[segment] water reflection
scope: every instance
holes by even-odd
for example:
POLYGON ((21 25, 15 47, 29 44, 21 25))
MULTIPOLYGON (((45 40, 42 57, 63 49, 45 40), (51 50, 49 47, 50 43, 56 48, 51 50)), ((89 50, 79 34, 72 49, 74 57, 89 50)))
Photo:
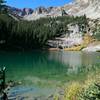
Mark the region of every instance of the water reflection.
POLYGON ((58 61, 48 59, 48 53, 46 52, 30 52, 32 53, 28 52, 20 53, 21 52, 11 53, 4 52, 6 53, 0 53, 0 64, 1 66, 5 65, 7 68, 7 78, 14 80, 24 80, 22 79, 27 80, 24 78, 29 77, 33 77, 32 80, 35 77, 43 78, 47 79, 50 78, 48 79, 53 78, 59 78, 59 73, 61 78, 63 76, 65 75, 65 72, 67 72, 67 68, 62 64, 58 61))
POLYGON ((96 68, 96 67, 92 65, 96 65, 97 67, 97 64, 100 65, 100 58, 96 57, 99 56, 100 56, 100 53, 92 53, 74 52, 8 52, 0 52, 0 66, 1 66, 5 65, 7 68, 7 77, 8 79, 19 80, 24 80, 26 83, 26 80, 31 82, 35 83, 37 77, 37 79, 39 79, 43 80, 46 79, 61 80, 65 79, 65 80, 69 78, 70 74, 72 76, 78 75, 79 77, 81 73, 85 73, 89 71, 97 69, 96 68), (34 82, 33 81, 34 79, 34 82))
POLYGON ((59 52, 50 52, 49 57, 49 59, 56 60, 64 64, 68 67, 68 73, 78 73, 80 68, 81 69, 83 68, 81 67, 91 66, 95 65, 100 64, 100 60, 98 56, 100 56, 100 53, 95 52, 93 53, 79 52, 66 52, 63 51, 59 52))

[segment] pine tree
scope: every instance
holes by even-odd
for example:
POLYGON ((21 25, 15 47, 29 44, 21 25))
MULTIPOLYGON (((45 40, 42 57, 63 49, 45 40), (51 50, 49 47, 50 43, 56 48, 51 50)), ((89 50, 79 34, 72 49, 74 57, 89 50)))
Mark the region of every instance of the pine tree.
POLYGON ((2 5, 6 2, 4 0, 0 0, 0 11, 1 11, 4 5, 2 5))
POLYGON ((3 2, 4 4, 4 0, 0 0, 0 6, 3 2))

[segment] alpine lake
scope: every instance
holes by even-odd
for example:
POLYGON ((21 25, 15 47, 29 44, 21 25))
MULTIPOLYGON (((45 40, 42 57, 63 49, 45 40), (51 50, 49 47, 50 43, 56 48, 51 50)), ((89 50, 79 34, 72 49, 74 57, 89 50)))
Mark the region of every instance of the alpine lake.
MULTIPOLYGON (((22 84, 15 86, 10 89, 8 94, 13 97, 16 96, 23 95, 28 96, 26 95, 39 96, 46 96, 55 93, 56 89, 64 84, 72 81, 82 81, 86 79, 87 75, 88 75, 91 73, 96 73, 96 71, 100 71, 100 52, 84 52, 66 51, 40 51, 22 52, 8 52, 0 51, 0 67, 6 66, 6 82, 10 81, 19 82, 22 84)), ((27 98, 26 100, 28 100, 27 98)))

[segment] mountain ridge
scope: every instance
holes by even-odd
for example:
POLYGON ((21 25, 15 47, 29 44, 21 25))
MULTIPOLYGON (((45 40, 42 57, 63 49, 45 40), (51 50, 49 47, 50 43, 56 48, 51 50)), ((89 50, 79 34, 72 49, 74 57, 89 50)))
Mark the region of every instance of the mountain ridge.
POLYGON ((62 12, 63 10, 65 11, 67 16, 69 15, 70 16, 79 16, 86 15, 88 19, 89 18, 92 19, 96 19, 100 18, 100 1, 98 0, 75 0, 71 3, 63 5, 65 6, 51 7, 53 6, 46 8, 43 6, 38 7, 35 9, 34 10, 30 8, 19 9, 14 7, 10 7, 8 6, 9 11, 13 13, 14 14, 19 15, 17 16, 23 17, 24 20, 30 20, 28 21, 33 20, 34 20, 44 17, 53 17, 62 16, 62 12))
POLYGON ((31 20, 38 19, 38 18, 50 16, 51 17, 61 16, 62 14, 62 9, 66 11, 65 12, 70 16, 73 16, 71 15, 76 16, 80 16, 85 15, 89 18, 91 19, 95 19, 100 18, 100 1, 98 0, 74 0, 74 2, 70 3, 60 7, 52 7, 52 8, 51 12, 47 13, 44 13, 44 12, 40 14, 38 12, 37 14, 33 12, 31 15, 25 16, 24 17, 25 20, 31 20))

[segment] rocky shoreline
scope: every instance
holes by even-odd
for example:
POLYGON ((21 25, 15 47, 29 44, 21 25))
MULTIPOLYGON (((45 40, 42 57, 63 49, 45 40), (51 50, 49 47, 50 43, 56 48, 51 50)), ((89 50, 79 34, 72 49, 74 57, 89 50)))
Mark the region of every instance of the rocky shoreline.
MULTIPOLYGON (((21 81, 17 82, 11 80, 6 83, 6 87, 4 91, 4 93, 6 93, 8 99, 11 100, 54 100, 54 96, 53 92, 51 93, 50 91, 50 94, 46 95, 37 94, 33 91, 36 91, 34 87, 24 87, 22 82, 21 81)), ((1 100, 1 99, 3 95, 3 93, 1 93, 0 96, 0 100, 1 100)), ((43 91, 45 90, 40 90, 43 91)))
POLYGON ((92 45, 87 47, 82 50, 82 51, 91 52, 99 52, 100 50, 100 44, 93 46, 92 45))
POLYGON ((60 50, 64 51, 62 50, 67 51, 78 51, 91 52, 100 52, 100 42, 98 41, 99 42, 95 42, 91 43, 85 47, 82 45, 75 46, 68 48, 61 49, 59 48, 50 48, 47 50, 52 51, 60 51, 60 50))

